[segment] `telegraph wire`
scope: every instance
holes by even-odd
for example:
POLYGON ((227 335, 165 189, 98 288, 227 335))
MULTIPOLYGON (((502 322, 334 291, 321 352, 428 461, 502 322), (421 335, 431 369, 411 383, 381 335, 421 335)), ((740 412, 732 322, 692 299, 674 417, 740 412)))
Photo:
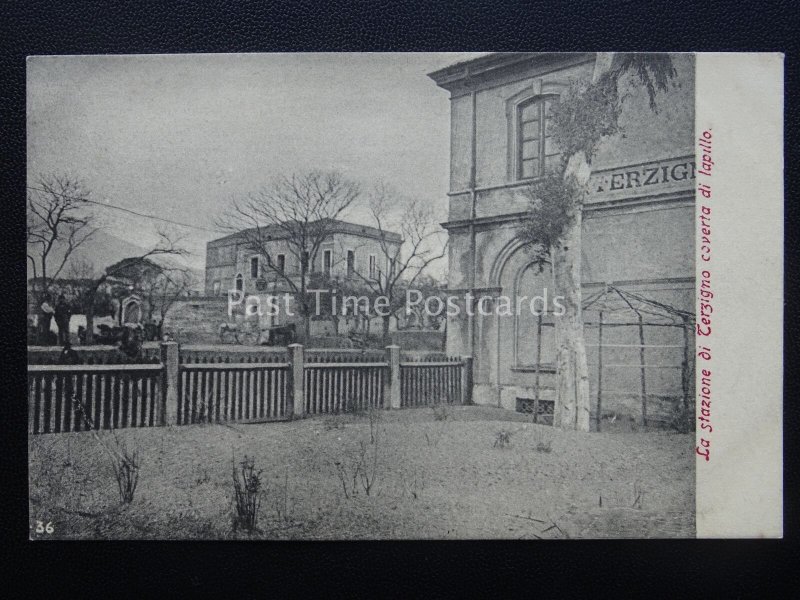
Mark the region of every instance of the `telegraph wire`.
POLYGON ((48 193, 52 193, 73 200, 97 205, 103 207, 110 208, 145 218, 163 222, 179 226, 198 230, 218 234, 224 234, 228 232, 212 229, 159 217, 142 213, 107 202, 102 202, 85 198, 72 196, 41 188, 30 186, 26 186, 28 190, 33 190, 48 193))

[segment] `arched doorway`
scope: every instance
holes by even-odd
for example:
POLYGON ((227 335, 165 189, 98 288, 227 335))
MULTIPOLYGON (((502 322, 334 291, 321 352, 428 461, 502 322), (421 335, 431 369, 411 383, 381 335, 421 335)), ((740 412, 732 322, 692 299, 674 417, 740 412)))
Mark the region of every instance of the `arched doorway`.
POLYGON ((142 318, 142 314, 141 299, 137 296, 129 296, 122 301, 121 306, 121 325, 135 325, 140 323, 142 318))
POLYGON ((553 301, 554 295, 552 281, 552 271, 550 263, 529 262, 518 269, 514 280, 513 295, 513 304, 517 309, 514 315, 513 337, 514 345, 513 361, 514 367, 521 369, 554 369, 556 355, 554 306, 553 301))
POLYGON ((499 305, 507 305, 507 309, 496 315, 492 342, 482 344, 478 352, 491 362, 491 383, 495 389, 499 405, 512 410, 525 410, 525 403, 544 401, 549 403, 548 410, 553 409, 557 348, 556 324, 560 302, 556 304, 552 268, 549 262, 539 262, 539 257, 516 238, 510 238, 504 247, 499 251, 490 271, 490 281, 497 294, 499 305))

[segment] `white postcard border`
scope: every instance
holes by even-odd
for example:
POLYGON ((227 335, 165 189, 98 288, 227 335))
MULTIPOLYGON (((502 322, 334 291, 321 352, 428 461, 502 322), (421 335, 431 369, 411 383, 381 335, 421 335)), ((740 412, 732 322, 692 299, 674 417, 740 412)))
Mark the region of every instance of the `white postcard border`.
POLYGON ((696 525, 698 538, 782 537, 782 383, 783 311, 783 54, 700 53, 696 54, 696 147, 698 168, 696 222, 697 260, 697 373, 696 525), (710 176, 701 173, 705 153, 710 156, 710 176), (703 196, 701 184, 710 185, 710 198, 703 196), (705 298, 701 300, 703 289, 711 289, 714 298, 705 298), (704 406, 703 390, 710 392, 704 406), (703 383, 703 368, 709 374, 703 383), (707 351, 710 360, 699 355, 707 351))

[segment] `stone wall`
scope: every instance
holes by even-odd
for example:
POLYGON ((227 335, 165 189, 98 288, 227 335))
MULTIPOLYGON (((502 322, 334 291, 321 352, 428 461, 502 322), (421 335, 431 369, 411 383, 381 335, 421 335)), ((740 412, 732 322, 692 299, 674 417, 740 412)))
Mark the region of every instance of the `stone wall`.
POLYGON ((222 323, 228 322, 226 298, 197 298, 178 301, 170 308, 165 317, 162 332, 171 336, 176 342, 195 344, 219 343, 219 328, 222 323))
POLYGON ((392 344, 399 346, 404 350, 411 351, 421 351, 425 350, 432 351, 444 351, 445 345, 445 333, 438 331, 412 330, 393 331, 391 335, 392 344))

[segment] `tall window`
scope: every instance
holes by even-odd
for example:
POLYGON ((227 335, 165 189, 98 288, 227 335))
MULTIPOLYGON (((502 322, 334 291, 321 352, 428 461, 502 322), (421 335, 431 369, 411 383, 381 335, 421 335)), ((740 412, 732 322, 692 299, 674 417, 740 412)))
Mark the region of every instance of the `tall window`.
POLYGON ((369 275, 370 279, 375 279, 377 275, 376 256, 371 254, 369 257, 369 275))
POLYGON ((259 256, 255 256, 250 258, 250 277, 254 279, 259 277, 259 256))
POLYGON ((219 280, 215 280, 214 282, 213 280, 213 295, 216 296, 220 295, 221 287, 221 283, 219 280))
POLYGON ((329 277, 331 275, 332 255, 332 250, 324 250, 323 255, 323 271, 325 275, 329 277))
POLYGON ((285 268, 285 255, 283 254, 278 254, 276 258, 277 263, 276 267, 279 272, 283 273, 285 268))
POLYGON ((238 291, 243 291, 243 277, 241 273, 240 273, 236 275, 235 282, 235 289, 238 291))
POLYGON ((517 175, 519 179, 524 179, 540 177, 555 167, 560 159, 560 152, 548 130, 551 106, 557 101, 557 96, 545 96, 532 99, 518 106, 517 111, 517 149, 518 153, 517 168, 517 175))
POLYGON ((352 250, 347 250, 347 276, 351 278, 354 274, 355 268, 355 252, 352 250))

